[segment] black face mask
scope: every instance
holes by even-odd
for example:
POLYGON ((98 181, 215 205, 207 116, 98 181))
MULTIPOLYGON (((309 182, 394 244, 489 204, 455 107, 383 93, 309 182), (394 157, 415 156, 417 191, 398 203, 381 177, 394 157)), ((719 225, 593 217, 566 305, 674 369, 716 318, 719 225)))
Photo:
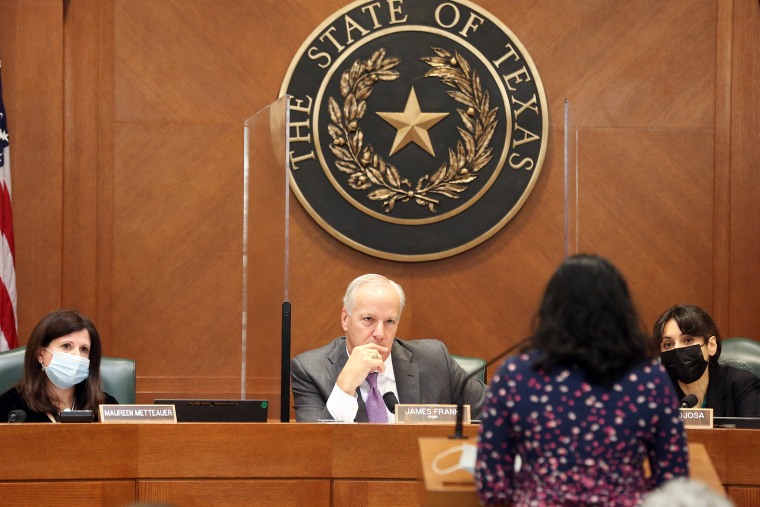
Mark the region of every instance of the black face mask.
POLYGON ((702 354, 701 345, 691 346, 673 349, 661 353, 661 363, 670 375, 685 384, 693 383, 703 375, 708 365, 702 354))

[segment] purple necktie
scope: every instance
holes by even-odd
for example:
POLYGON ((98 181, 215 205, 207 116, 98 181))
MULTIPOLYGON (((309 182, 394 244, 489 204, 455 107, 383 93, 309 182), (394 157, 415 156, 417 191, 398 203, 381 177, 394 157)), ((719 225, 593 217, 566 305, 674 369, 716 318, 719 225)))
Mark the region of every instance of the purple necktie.
POLYGON ((366 377, 370 387, 365 405, 369 423, 387 423, 388 419, 385 404, 381 395, 377 387, 377 372, 372 372, 366 377))

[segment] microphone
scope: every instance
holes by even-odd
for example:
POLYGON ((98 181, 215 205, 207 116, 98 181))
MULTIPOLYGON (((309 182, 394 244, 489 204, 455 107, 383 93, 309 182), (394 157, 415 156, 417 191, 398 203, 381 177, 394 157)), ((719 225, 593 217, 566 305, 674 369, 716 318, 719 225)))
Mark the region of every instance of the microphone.
POLYGON ((7 422, 10 423, 22 423, 26 421, 27 413, 23 410, 20 409, 16 410, 10 411, 7 422))
POLYGON ((680 404, 680 408, 684 408, 688 409, 693 407, 697 404, 698 400, 698 398, 693 394, 688 394, 681 400, 680 404))
MULTIPOLYGON (((463 422, 464 400, 464 391, 467 385, 472 378, 480 373, 479 369, 467 375, 460 390, 457 400, 457 410, 455 428, 455 434, 450 436, 451 439, 465 439, 469 437, 463 436, 463 422)), ((519 347, 526 344, 528 340, 522 340, 512 345, 491 359, 487 361, 484 367, 487 371, 487 368, 503 357, 512 352, 519 347)))
POLYGON ((391 413, 395 414, 395 408, 398 403, 398 399, 393 391, 389 391, 383 394, 383 399, 387 408, 391 413))

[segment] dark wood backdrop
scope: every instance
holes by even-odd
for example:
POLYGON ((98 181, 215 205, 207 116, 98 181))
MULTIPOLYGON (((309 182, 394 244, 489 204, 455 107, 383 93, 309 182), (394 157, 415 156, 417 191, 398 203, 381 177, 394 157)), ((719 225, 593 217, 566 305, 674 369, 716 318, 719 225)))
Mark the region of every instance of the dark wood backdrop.
MULTIPOLYGON (((20 329, 22 343, 42 314, 59 307, 76 307, 92 317, 103 334, 107 355, 135 358, 138 366, 138 401, 147 402, 158 396, 236 396, 240 387, 241 334, 242 120, 276 98, 287 67, 301 43, 325 18, 345 5, 343 0, 67 0, 0 0, 0 54, 11 139, 20 329)), ((440 337, 455 353, 490 357, 528 332, 543 286, 563 256, 562 103, 568 97, 579 134, 581 250, 609 256, 628 277, 646 329, 666 306, 684 301, 702 305, 714 314, 725 336, 760 337, 760 148, 759 143, 760 5, 748 0, 688 0, 620 2, 613 0, 478 0, 478 4, 504 21, 527 47, 542 77, 550 107, 550 144, 541 177, 526 205, 508 226, 478 248, 442 261, 406 264, 376 259, 353 250, 327 235, 297 204, 292 210, 291 298, 294 302, 293 353, 315 347, 340 334, 340 300, 347 281, 364 272, 382 272, 403 284, 410 298, 399 333, 405 338, 440 337)), ((282 300, 281 244, 258 244, 251 262, 257 289, 250 306, 247 394, 275 399, 279 390, 279 307, 282 300)), ((262 220, 256 234, 268 235, 271 221, 262 220)))

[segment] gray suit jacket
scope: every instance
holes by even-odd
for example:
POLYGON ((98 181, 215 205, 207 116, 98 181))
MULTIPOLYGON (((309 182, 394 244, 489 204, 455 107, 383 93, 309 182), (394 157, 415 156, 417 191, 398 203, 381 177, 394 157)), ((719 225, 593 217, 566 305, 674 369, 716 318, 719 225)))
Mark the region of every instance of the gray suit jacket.
MULTIPOLYGON (((399 403, 414 404, 456 404, 460 392, 464 392, 464 404, 470 404, 472 418, 478 418, 486 392, 486 386, 474 377, 466 381, 467 372, 461 368, 451 356, 443 343, 433 339, 406 341, 395 338, 391 354, 399 399, 399 403)), ((326 403, 335 385, 338 376, 348 360, 345 337, 340 337, 323 347, 302 353, 291 360, 291 380, 297 422, 313 422, 317 420, 329 420, 333 418, 326 408, 326 403)), ((362 397, 358 395, 359 408, 355 422, 367 422, 367 416, 362 397)))

